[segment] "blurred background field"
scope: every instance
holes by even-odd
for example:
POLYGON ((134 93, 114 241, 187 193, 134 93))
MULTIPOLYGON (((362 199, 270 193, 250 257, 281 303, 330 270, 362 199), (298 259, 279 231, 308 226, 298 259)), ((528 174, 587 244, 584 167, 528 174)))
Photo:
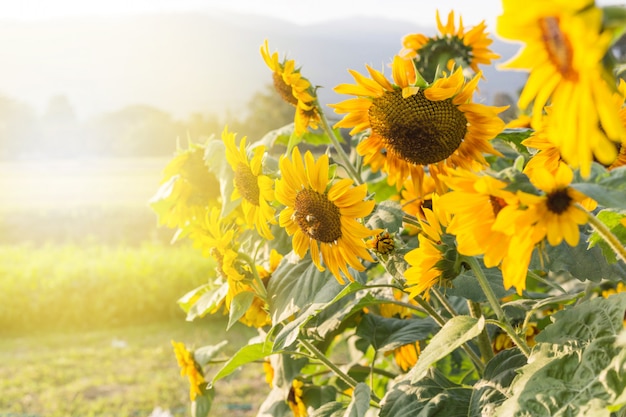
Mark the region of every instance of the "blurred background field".
MULTIPOLYGON (((228 332, 223 317, 208 317, 189 323, 176 301, 185 293, 206 282, 214 265, 188 244, 169 244, 174 231, 157 227, 156 217, 148 207, 148 199, 155 193, 168 157, 54 160, 0 162, 0 190, 3 196, 0 206, 0 396, 0 417, 17 416, 59 417, 64 416, 148 416, 159 408, 177 416, 190 416, 188 382, 180 375, 171 344, 172 338, 194 348, 229 340, 223 355, 232 354, 256 332, 244 326, 236 326, 228 332)), ((234 416, 252 416, 268 390, 260 365, 245 369, 245 374, 236 373, 218 386, 214 411, 228 411, 234 416)))

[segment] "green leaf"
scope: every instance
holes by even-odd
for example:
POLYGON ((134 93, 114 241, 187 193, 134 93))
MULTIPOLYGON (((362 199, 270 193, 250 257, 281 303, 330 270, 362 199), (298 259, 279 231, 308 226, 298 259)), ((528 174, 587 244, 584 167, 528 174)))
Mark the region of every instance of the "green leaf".
MULTIPOLYGON (((363 316, 356 330, 356 335, 366 340, 378 351, 386 352, 407 344, 426 339, 437 329, 437 326, 431 318, 417 318, 407 319, 387 318, 373 314, 367 314, 363 316)), ((420 356, 420 361, 422 360, 422 356, 420 356)))
POLYGON ((358 383, 354 389, 351 401, 343 417, 364 417, 369 409, 370 395, 371 391, 368 385, 363 383, 358 383))
POLYGON ((280 388, 274 388, 260 406, 257 417, 293 417, 293 414, 286 401, 288 392, 280 388))
POLYGON ((601 206, 607 208, 626 209, 626 166, 608 171, 598 168, 594 170, 591 177, 583 182, 572 183, 572 187, 595 200, 601 206))
MULTIPOLYGON (((598 220, 605 224, 612 234, 616 236, 621 241, 622 245, 626 244, 626 228, 621 224, 621 220, 626 216, 626 213, 606 209, 599 212, 596 216, 598 220)), ((599 246, 602 252, 602 253, 610 264, 617 262, 617 258, 615 252, 603 238, 595 230, 589 238, 589 247, 599 246)))
POLYGON ((270 131, 263 136, 256 144, 263 145, 270 149, 277 145, 287 146, 290 138, 293 133, 294 129, 294 123, 290 123, 286 125, 274 130, 270 131))
MULTIPOLYGON (((207 314, 218 308, 228 292, 228 284, 226 283, 220 286, 212 288, 208 287, 202 287, 199 290, 200 297, 194 302, 188 310, 186 320, 191 321, 198 317, 202 317, 207 314)), ((187 295, 182 298, 185 299, 187 295)))
POLYGON ((496 409, 507 397, 507 389, 517 374, 517 370, 527 363, 527 359, 518 349, 508 349, 501 352, 489 361, 484 372, 483 378, 474 384, 469 407, 468 417, 490 417, 494 415, 496 409))
POLYGON ((191 404, 191 413, 192 417, 208 417, 214 399, 215 393, 214 388, 208 388, 206 384, 201 387, 202 394, 197 396, 195 400, 191 404))
POLYGON ((205 154, 205 162, 210 172, 212 172, 218 180, 220 185, 220 191, 222 199, 222 209, 221 216, 225 217, 235 208, 239 205, 239 200, 234 201, 230 200, 234 189, 234 173, 226 158, 224 143, 220 140, 212 140, 207 143, 205 154))
POLYGON ((418 361, 414 368, 408 374, 412 382, 420 380, 427 372, 429 367, 458 348, 464 343, 479 335, 485 324, 484 317, 477 319, 467 316, 457 316, 448 321, 434 337, 422 352, 418 361))
POLYGON ((262 359, 271 354, 272 350, 272 346, 271 342, 267 342, 263 343, 256 343, 247 345, 243 347, 232 356, 215 375, 212 380, 212 384, 213 384, 220 379, 230 375, 235 370, 241 366, 262 359))
POLYGON ((534 129, 524 128, 510 128, 504 130, 496 136, 496 138, 505 142, 512 144, 513 147, 519 151, 526 151, 527 148, 521 144, 522 141, 530 137, 534 133, 534 129))
POLYGON ((527 364, 519 370, 519 374, 511 385, 509 397, 498 410, 497 416, 592 416, 608 417, 610 413, 609 408, 615 409, 623 405, 625 398, 626 381, 624 377, 626 366, 626 356, 623 349, 616 345, 617 335, 622 331, 624 314, 626 307, 626 293, 613 295, 608 298, 595 298, 567 308, 551 316, 555 322, 547 327, 535 338, 539 343, 533 350, 527 364))
POLYGON ((393 385, 382 400, 381 405, 380 417, 467 417, 472 390, 449 381, 442 373, 435 369, 430 369, 425 377, 411 384, 410 378, 403 378, 393 385))
POLYGON ((385 229, 392 233, 396 233, 402 225, 403 213, 401 205, 397 202, 393 201, 383 201, 377 205, 373 213, 367 222, 367 226, 371 229, 385 229))
POLYGON ((194 350, 193 352, 194 360, 202 367, 208 364, 222 349, 229 342, 226 340, 224 340, 216 345, 205 346, 194 350))
POLYGON ((319 408, 313 411, 310 417, 344 417, 346 408, 345 404, 339 402, 333 401, 323 405, 319 408))
POLYGON ((229 309, 229 319, 227 327, 227 330, 231 328, 246 312, 251 306, 255 296, 254 292, 248 291, 241 291, 234 296, 231 302, 229 309))
POLYGON ((293 379, 297 377, 304 366, 308 363, 308 359, 305 357, 297 357, 287 354, 275 354, 270 357, 270 361, 274 371, 273 386, 286 389, 288 390, 292 385, 293 379))
MULTIPOLYGON (((453 287, 446 289, 446 295, 460 297, 477 302, 487 302, 486 297, 479 284, 474 274, 470 271, 466 271, 452 280, 453 287)), ((499 268, 483 268, 486 278, 496 297, 500 299, 508 295, 515 293, 514 289, 504 290, 502 273, 499 268)))
POLYGON ((368 193, 373 194, 376 202, 379 203, 389 200, 392 197, 398 195, 398 191, 395 185, 389 185, 386 177, 383 177, 382 179, 374 181, 370 180, 366 180, 367 185, 368 189, 368 193))

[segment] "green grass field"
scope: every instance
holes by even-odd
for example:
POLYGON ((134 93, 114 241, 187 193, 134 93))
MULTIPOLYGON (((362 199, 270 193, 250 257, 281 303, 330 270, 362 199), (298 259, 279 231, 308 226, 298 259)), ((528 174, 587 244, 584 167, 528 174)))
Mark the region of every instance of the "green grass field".
MULTIPOLYGON (((117 417, 148 416, 157 406, 178 416, 190 416, 188 382, 181 377, 171 345, 172 338, 194 348, 229 340, 224 350, 225 355, 232 354, 257 332, 253 329, 237 325, 226 334, 223 317, 206 317, 189 323, 175 301, 189 291, 207 281, 215 265, 187 244, 168 245, 174 231, 156 228, 156 217, 147 206, 148 199, 156 192, 167 158, 113 160, 0 163, 0 267, 0 417, 113 416, 117 417)), ((231 417, 256 415, 256 408, 269 391, 260 365, 252 365, 218 383, 212 415, 228 412, 231 417)), ((209 379, 215 368, 207 370, 209 379)))

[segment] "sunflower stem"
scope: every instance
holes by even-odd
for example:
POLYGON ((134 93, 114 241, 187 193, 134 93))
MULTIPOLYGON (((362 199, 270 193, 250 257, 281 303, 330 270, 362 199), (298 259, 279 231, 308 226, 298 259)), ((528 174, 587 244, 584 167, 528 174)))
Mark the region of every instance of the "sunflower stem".
POLYGON ((617 237, 611 232, 609 228, 592 214, 579 204, 576 204, 576 207, 584 212, 587 216, 589 222, 594 229, 611 248, 622 261, 626 262, 626 249, 621 243, 617 237))
POLYGON ((498 319, 502 324, 500 327, 507 332, 507 333, 522 352, 527 358, 530 354, 530 350, 525 341, 521 339, 509 321, 505 314, 486 277, 482 268, 475 257, 469 256, 464 256, 463 259, 470 267, 477 279, 491 307, 494 311, 498 319))
POLYGON ((443 294, 441 294, 435 287, 431 288, 431 293, 435 295, 435 297, 437 300, 451 316, 451 317, 455 317, 459 315, 458 314, 453 307, 452 307, 443 294))
POLYGON ((253 281, 252 279, 251 285, 255 292, 257 296, 259 296, 262 300, 267 301, 267 292, 265 286, 262 281, 257 271, 255 262, 246 254, 238 252, 238 256, 242 258, 250 267, 251 272, 253 276, 253 281))
MULTIPOLYGON (((494 357, 494 354, 489 336, 487 330, 486 325, 481 332, 478 337, 478 344, 481 355, 484 362, 486 363, 494 357)), ((471 300, 467 300, 467 301, 471 316, 478 319, 482 316, 482 310, 480 305, 481 304, 471 300)))
MULTIPOLYGON (((330 369, 341 379, 352 388, 354 389, 358 383, 358 382, 344 372, 337 366, 332 362, 315 346, 306 339, 300 339, 299 343, 303 346, 317 359, 325 365, 330 369)), ((380 403, 380 399, 372 392, 370 395, 370 399, 378 405, 380 403)))
POLYGON ((363 181, 361 177, 352 163, 349 157, 344 150, 341 144, 334 131, 330 125, 321 107, 317 101, 315 103, 319 113, 322 126, 328 135, 338 155, 342 162, 344 167, 350 176, 358 185, 362 185, 363 181))

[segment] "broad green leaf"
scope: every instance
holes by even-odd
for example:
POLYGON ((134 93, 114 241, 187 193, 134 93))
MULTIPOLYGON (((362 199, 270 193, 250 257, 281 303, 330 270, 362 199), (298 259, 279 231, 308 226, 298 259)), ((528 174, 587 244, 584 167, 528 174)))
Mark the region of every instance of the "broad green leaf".
POLYGON ((528 363, 526 358, 518 349, 508 349, 501 352, 492 359, 487 365, 484 372, 483 378, 473 385, 473 390, 469 406, 468 417, 490 417, 494 415, 497 407, 507 398, 507 389, 516 375, 518 369, 528 363))
POLYGON ((224 143, 220 140, 212 140, 207 143, 205 151, 205 162, 210 172, 212 172, 218 180, 220 184, 220 191, 222 198, 222 217, 226 216, 235 208, 239 205, 240 201, 232 201, 231 198, 234 187, 234 173, 226 158, 224 143))
POLYGON ((593 416, 608 417, 610 413, 609 408, 617 408, 624 403, 626 384, 625 372, 626 366, 626 357, 622 348, 616 345, 617 335, 622 331, 624 314, 626 307, 626 294, 617 294, 606 298, 595 298, 567 308, 552 315, 554 323, 546 327, 536 338, 539 343, 533 350, 526 366, 522 367, 511 385, 509 397, 498 410, 497 416, 593 416))
POLYGON ((313 411, 310 417, 344 417, 346 408, 345 404, 339 402, 333 401, 323 405, 319 408, 313 411))
POLYGON ((293 379, 299 375, 303 367, 308 363, 308 359, 304 357, 297 357, 286 354, 275 354, 270 357, 270 362, 274 370, 273 386, 275 387, 289 389, 291 386, 293 379))
POLYGON ((403 213, 401 206, 398 202, 392 201, 383 201, 377 205, 373 213, 367 222, 367 226, 371 229, 385 229, 391 233, 396 233, 402 225, 403 213))
POLYGON ((260 406, 257 417, 293 417, 293 413, 289 407, 286 400, 287 400, 288 391, 280 388, 274 388, 260 406))
POLYGON ((519 152, 523 151, 527 152, 527 148, 521 144, 521 142, 531 136, 534 132, 534 130, 529 128, 509 128, 505 129, 497 135, 495 139, 497 139, 510 144, 519 152))
POLYGON ((354 389, 351 401, 343 417, 364 417, 369 409, 370 395, 371 391, 368 385, 363 383, 358 383, 354 389))
POLYGON ((188 292, 180 298, 179 298, 177 302, 180 308, 186 313, 188 313, 190 309, 199 299, 202 295, 212 290, 213 286, 208 284, 204 284, 188 292))
POLYGON ((254 292, 248 291, 241 291, 234 296, 229 307, 229 319, 227 327, 227 330, 231 328, 246 312, 252 304, 255 296, 254 292))
POLYGON ((276 145, 280 145, 287 146, 289 139, 293 133, 294 129, 294 123, 290 123, 286 125, 274 130, 270 131, 263 136, 259 141, 254 143, 258 145, 263 145, 267 148, 272 148, 276 145))
POLYGON ((305 385, 303 388, 303 394, 302 398, 303 402, 307 407, 309 409, 317 409, 322 406, 322 405, 335 400, 337 396, 337 391, 334 386, 326 385, 322 386, 314 385, 305 385))
POLYGON ((396 187, 388 184, 386 177, 375 181, 370 180, 366 180, 367 185, 368 189, 368 193, 373 194, 376 202, 379 203, 389 200, 392 196, 398 195, 398 191, 396 187))
MULTIPOLYGON (((384 352, 390 351, 401 346, 428 338, 438 327, 431 318, 417 318, 407 319, 387 318, 373 314, 365 314, 355 332, 358 336, 368 341, 376 350, 384 352)), ((420 361, 422 360, 422 356, 420 356, 420 361)))
POLYGON ((541 257, 536 250, 533 254, 530 265, 530 269, 550 271, 557 273, 562 272, 568 273, 575 278, 581 281, 589 280, 598 282, 604 279, 615 281, 622 279, 625 275, 622 264, 618 263, 610 265, 598 246, 588 249, 585 242, 586 236, 582 235, 578 245, 574 247, 569 246, 565 241, 556 246, 546 245, 541 257))
POLYGON ((424 377, 431 365, 449 354, 458 348, 464 343, 479 335, 485 324, 484 317, 478 319, 467 316, 457 316, 448 321, 434 337, 422 352, 416 365, 409 373, 410 380, 414 382, 419 380, 424 377))
POLYGON ((622 167, 609 171, 599 168, 594 170, 591 177, 583 182, 573 183, 572 187, 595 200, 599 205, 605 208, 626 209, 626 167, 622 167))
POLYGON ((414 383, 410 383, 410 378, 403 378, 393 385, 382 400, 381 405, 380 417, 467 417, 472 390, 449 381, 442 373, 435 369, 430 369, 425 377, 414 383))
POLYGON ((256 343, 247 345, 243 347, 232 356, 215 375, 212 380, 212 384, 213 384, 220 379, 230 375, 235 370, 241 366, 262 359, 271 354, 272 346, 270 342, 266 342, 264 343, 256 343))
MULTIPOLYGON (((612 234, 620 241, 622 245, 626 245, 626 228, 621 224, 621 220, 626 216, 626 213, 622 213, 610 210, 601 210, 596 216, 598 220, 605 224, 612 234)), ((615 252, 603 238, 595 230, 589 238, 589 247, 599 246, 604 256, 610 264, 617 262, 617 258, 615 252)))
POLYGON ((226 283, 218 287, 210 288, 205 292, 203 291, 197 300, 188 310, 186 320, 191 321, 198 317, 202 317, 208 313, 210 313, 220 306, 228 291, 228 284, 226 283))
POLYGON ((214 389, 206 386, 206 384, 201 387, 202 394, 197 396, 195 400, 191 404, 191 413, 192 417, 208 417, 214 399, 215 393, 214 389))
POLYGON ((226 340, 224 340, 216 345, 205 346, 194 350, 193 352, 194 360, 202 367, 208 364, 222 349, 229 342, 226 340))
MULTIPOLYGON (((474 274, 470 271, 466 271, 452 280, 453 287, 446 289, 446 295, 460 297, 477 302, 487 302, 486 297, 479 284, 474 274)), ((485 274, 488 282, 497 298, 500 299, 515 292, 514 289, 505 290, 503 284, 503 279, 501 270, 497 268, 483 268, 485 274)))

